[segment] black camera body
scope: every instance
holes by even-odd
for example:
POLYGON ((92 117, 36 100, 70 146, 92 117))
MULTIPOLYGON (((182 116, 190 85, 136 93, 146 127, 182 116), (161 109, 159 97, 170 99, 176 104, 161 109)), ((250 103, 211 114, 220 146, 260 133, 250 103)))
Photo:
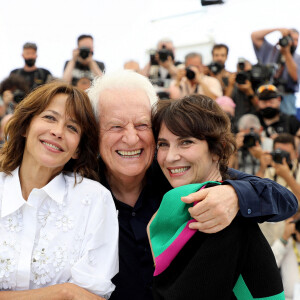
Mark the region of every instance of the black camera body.
POLYGON ((20 103, 25 97, 25 92, 21 90, 17 89, 13 92, 13 101, 16 103, 20 103))
POLYGON ((289 165, 290 169, 292 168, 292 162, 291 164, 290 154, 286 151, 279 149, 277 149, 272 152, 271 151, 272 158, 274 162, 279 164, 283 164, 283 158, 285 158, 288 165, 289 165))
POLYGON ((219 74, 224 68, 224 65, 218 62, 213 62, 211 63, 207 66, 211 72, 215 75, 219 74))
POLYGON ((246 82, 246 80, 250 80, 251 79, 251 75, 249 71, 241 71, 237 73, 236 76, 236 83, 241 84, 245 84, 246 82))
POLYGON ((249 133, 245 135, 244 136, 243 147, 247 149, 256 145, 256 143, 258 140, 260 144, 260 137, 256 132, 255 133, 253 128, 251 128, 249 133))
POLYGON ((165 62, 168 58, 168 56, 171 56, 172 58, 172 60, 174 60, 174 56, 172 51, 168 49, 164 48, 166 47, 164 45, 162 49, 158 51, 159 60, 163 62, 165 62))
POLYGON ((195 79, 196 75, 194 71, 188 67, 184 70, 186 71, 186 77, 189 79, 187 80, 191 80, 195 79))
POLYGON ((291 36, 292 35, 289 35, 285 36, 279 39, 279 40, 278 44, 282 47, 287 47, 290 42, 293 42, 293 40, 291 36))
POLYGON ((90 48, 86 47, 82 47, 80 48, 79 49, 79 55, 82 59, 86 59, 89 55, 91 51, 90 48))

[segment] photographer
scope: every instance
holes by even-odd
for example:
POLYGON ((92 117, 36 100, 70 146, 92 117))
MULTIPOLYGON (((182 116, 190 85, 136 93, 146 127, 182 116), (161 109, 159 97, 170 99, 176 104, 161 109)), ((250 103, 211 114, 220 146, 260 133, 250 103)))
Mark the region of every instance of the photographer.
POLYGON ((208 71, 207 75, 214 77, 219 80, 221 84, 224 95, 228 95, 226 93, 229 83, 229 77, 232 73, 228 71, 225 69, 225 65, 228 55, 229 49, 227 45, 223 44, 215 44, 212 49, 212 63, 207 66, 208 71))
POLYGON ((297 118, 293 115, 288 115, 280 112, 280 105, 282 100, 281 95, 278 90, 274 85, 268 84, 260 86, 257 90, 258 100, 259 98, 258 105, 259 110, 257 114, 264 129, 264 134, 268 137, 274 138, 280 133, 289 133, 294 136, 300 127, 300 123, 297 118))
POLYGON ((175 49, 172 40, 166 38, 159 41, 157 45, 157 49, 150 52, 150 60, 148 64, 144 68, 141 72, 141 74, 149 78, 154 86, 158 96, 161 99, 170 99, 170 93, 169 89, 172 79, 176 78, 178 71, 177 66, 181 63, 175 61, 175 49))
POLYGON ((52 76, 49 70, 43 68, 39 68, 35 65, 37 57, 37 45, 34 43, 28 42, 23 45, 23 50, 22 55, 25 64, 23 68, 16 69, 12 71, 11 71, 10 75, 17 75, 23 77, 27 84, 31 90, 35 88, 40 85, 44 84, 52 79, 52 76))
POLYGON ((217 98, 223 95, 221 85, 219 81, 215 78, 205 75, 203 71, 204 67, 202 63, 202 56, 198 53, 193 52, 185 55, 185 66, 179 68, 176 78, 171 84, 170 89, 170 97, 173 99, 178 99, 178 98, 193 94, 200 94, 205 95, 215 100, 217 98))
POLYGON ((235 112, 235 116, 236 122, 245 114, 254 114, 257 110, 258 100, 256 95, 254 91, 256 89, 252 85, 250 74, 252 67, 251 63, 247 60, 240 58, 237 67, 237 74, 230 74, 229 79, 228 86, 226 90, 226 95, 232 98, 236 105, 235 112))
POLYGON ((3 80, 0 84, 0 119, 4 116, 8 114, 12 114, 14 111, 16 105, 23 100, 29 91, 29 87, 27 83, 23 77, 15 74, 13 74, 3 80))
POLYGON ((296 29, 278 28, 271 29, 266 29, 253 32, 251 36, 257 58, 259 62, 263 64, 272 63, 278 64, 278 68, 276 73, 274 76, 274 83, 282 94, 283 100, 280 107, 281 111, 287 114, 296 114, 296 105, 295 107, 296 98, 295 94, 298 90, 300 71, 300 55, 296 54, 295 51, 298 44, 299 33, 296 29), (265 38, 265 36, 275 31, 280 31, 282 37, 276 45, 270 44, 265 38))
POLYGON ((261 136, 262 128, 258 118, 252 114, 246 114, 241 117, 238 123, 238 132, 236 135, 236 142, 238 151, 231 159, 231 166, 249 174, 254 174, 258 171, 259 167, 259 158, 264 150, 272 150, 272 140, 268 138, 264 138, 261 136))
POLYGON ((87 78, 93 80, 95 76, 101 76, 105 68, 104 62, 100 62, 93 59, 94 48, 93 43, 93 37, 90 35, 80 35, 77 40, 78 47, 73 50, 73 55, 71 60, 66 62, 64 67, 63 80, 76 86, 78 80, 82 78, 87 78))
POLYGON ((255 174, 258 176, 271 179, 288 188, 293 192, 298 199, 300 199, 300 179, 300 171, 294 137, 290 134, 286 133, 280 133, 274 140, 273 148, 273 152, 269 153, 264 153, 260 158, 260 166, 259 171, 255 174))
POLYGON ((296 214, 293 218, 290 218, 285 221, 282 235, 273 243, 272 248, 277 264, 280 269, 283 284, 286 298, 286 300, 298 299, 294 293, 294 289, 297 288, 299 290, 300 279, 299 274, 299 266, 300 244, 300 224, 299 215, 296 214))

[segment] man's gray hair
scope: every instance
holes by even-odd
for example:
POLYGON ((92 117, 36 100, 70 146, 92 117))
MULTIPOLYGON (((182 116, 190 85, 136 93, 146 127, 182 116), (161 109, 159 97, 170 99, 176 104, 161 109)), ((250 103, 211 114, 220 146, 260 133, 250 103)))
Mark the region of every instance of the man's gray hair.
POLYGON ((194 52, 190 52, 192 53, 188 53, 185 57, 185 64, 187 60, 191 58, 198 57, 200 58, 202 64, 202 55, 200 53, 194 52))
POLYGON ((99 103, 101 97, 101 93, 106 90, 118 90, 122 89, 137 90, 141 90, 145 92, 149 100, 151 106, 156 103, 158 99, 155 90, 153 86, 148 78, 135 72, 131 70, 121 70, 108 74, 104 74, 103 76, 95 78, 92 83, 91 87, 87 91, 88 95, 91 101, 95 116, 99 122, 99 103))
POLYGON ((253 128, 254 129, 258 129, 258 131, 261 127, 261 124, 258 117, 256 115, 250 114, 245 114, 239 119, 238 124, 238 130, 245 130, 253 128))

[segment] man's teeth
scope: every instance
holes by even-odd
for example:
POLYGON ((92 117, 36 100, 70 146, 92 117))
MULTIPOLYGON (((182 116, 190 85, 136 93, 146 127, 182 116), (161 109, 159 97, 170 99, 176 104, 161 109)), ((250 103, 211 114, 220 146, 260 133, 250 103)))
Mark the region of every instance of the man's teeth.
POLYGON ((118 154, 122 156, 135 157, 139 157, 142 151, 140 150, 137 150, 133 151, 117 151, 118 154))
POLYGON ((185 167, 181 168, 175 169, 170 169, 170 171, 172 174, 181 173, 187 170, 189 167, 185 167))
POLYGON ((56 146, 46 142, 41 142, 44 144, 56 150, 62 151, 61 150, 61 149, 56 146))

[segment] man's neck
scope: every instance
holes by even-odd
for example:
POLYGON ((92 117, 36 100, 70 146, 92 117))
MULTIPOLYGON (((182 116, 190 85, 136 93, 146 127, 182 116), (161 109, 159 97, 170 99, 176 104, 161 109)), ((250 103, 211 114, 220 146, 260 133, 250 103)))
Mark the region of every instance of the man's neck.
POLYGON ((30 67, 26 65, 25 65, 23 69, 25 70, 23 71, 30 72, 35 71, 37 68, 35 65, 31 67, 30 67))
POLYGON ((134 207, 142 190, 145 183, 145 174, 144 174, 137 176, 123 176, 121 179, 118 175, 118 178, 111 174, 106 174, 107 176, 107 180, 111 189, 112 194, 120 201, 129 205, 133 207, 134 207))

